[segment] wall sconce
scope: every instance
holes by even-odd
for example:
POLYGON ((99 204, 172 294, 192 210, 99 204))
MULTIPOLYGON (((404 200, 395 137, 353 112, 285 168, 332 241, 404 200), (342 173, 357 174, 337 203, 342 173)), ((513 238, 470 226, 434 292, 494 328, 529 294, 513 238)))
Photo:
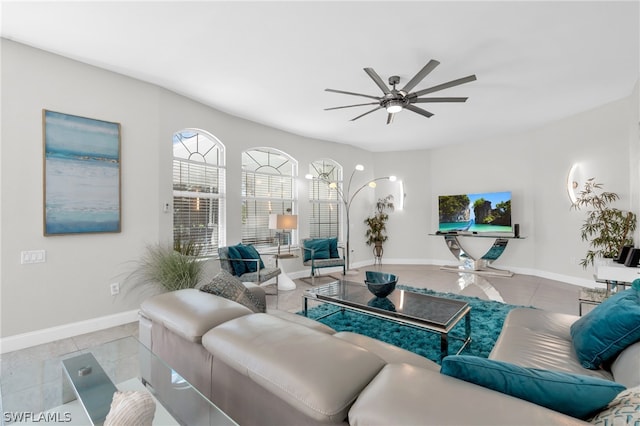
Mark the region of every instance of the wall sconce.
POLYGON ((573 205, 577 202, 577 196, 576 191, 578 187, 578 183, 576 179, 576 172, 579 166, 579 163, 574 163, 570 169, 567 178, 567 183, 566 181, 568 195, 573 205))

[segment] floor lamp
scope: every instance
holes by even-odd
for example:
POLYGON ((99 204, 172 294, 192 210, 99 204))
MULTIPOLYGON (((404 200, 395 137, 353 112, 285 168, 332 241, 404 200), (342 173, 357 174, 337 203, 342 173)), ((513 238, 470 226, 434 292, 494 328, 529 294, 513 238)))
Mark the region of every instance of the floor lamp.
MULTIPOLYGON (((329 187, 331 189, 335 190, 340 200, 345 205, 346 223, 346 265, 347 273, 350 269, 350 211, 351 205, 354 199, 363 189, 368 187, 372 188, 376 188, 376 181, 383 180, 388 180, 392 182, 396 181, 396 176, 390 176, 375 178, 367 182, 353 191, 352 194, 352 184, 355 173, 364 170, 364 166, 358 163, 355 167, 350 176, 346 191, 340 188, 337 182, 330 181, 321 176, 316 179, 326 183, 329 187)), ((313 175, 307 175, 306 179, 313 179, 313 175)))
POLYGON ((285 257, 291 257, 293 256, 290 251, 291 243, 291 238, 290 231, 298 228, 298 216, 291 214, 287 215, 281 214, 269 214, 269 229, 280 230, 282 232, 276 232, 278 240, 278 257, 282 258, 285 257), (281 254, 280 250, 281 246, 281 238, 282 234, 288 234, 288 254, 281 254))

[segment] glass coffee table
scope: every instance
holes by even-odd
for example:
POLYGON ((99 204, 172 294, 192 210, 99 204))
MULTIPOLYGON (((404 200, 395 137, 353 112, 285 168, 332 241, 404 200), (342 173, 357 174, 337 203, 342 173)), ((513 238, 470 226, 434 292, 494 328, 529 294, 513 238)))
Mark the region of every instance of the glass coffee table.
MULTIPOLYGON (((465 337, 461 339, 464 343, 457 353, 458 354, 471 343, 471 326, 470 319, 471 309, 467 302, 427 295, 400 289, 395 290, 385 298, 376 298, 363 283, 339 280, 331 283, 307 290, 303 295, 303 314, 308 315, 308 301, 317 301, 334 305, 364 314, 432 332, 440 335, 441 359, 448 355, 449 332, 464 318, 465 322, 465 337)), ((341 311, 339 310, 315 319, 320 319, 341 311)))
POLYGON ((127 337, 87 349, 46 360, 35 373, 40 377, 49 378, 38 385, 42 389, 30 394, 42 397, 29 399, 5 397, 8 390, 2 383, 2 407, 4 424, 34 424, 97 425, 103 423, 109 411, 114 390, 149 392, 157 404, 153 424, 166 426, 173 425, 236 425, 236 423, 185 380, 167 364, 134 337, 127 337))

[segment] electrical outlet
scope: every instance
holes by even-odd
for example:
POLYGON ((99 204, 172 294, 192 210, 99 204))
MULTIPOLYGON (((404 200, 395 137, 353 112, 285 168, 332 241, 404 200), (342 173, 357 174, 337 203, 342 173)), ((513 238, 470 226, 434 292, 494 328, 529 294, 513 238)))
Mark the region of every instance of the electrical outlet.
POLYGON ((111 283, 110 286, 110 291, 112 296, 119 294, 120 288, 119 283, 115 282, 117 283, 111 283))
POLYGON ((28 251, 21 251, 21 264, 25 264, 42 263, 46 262, 46 254, 45 250, 32 250, 28 251))

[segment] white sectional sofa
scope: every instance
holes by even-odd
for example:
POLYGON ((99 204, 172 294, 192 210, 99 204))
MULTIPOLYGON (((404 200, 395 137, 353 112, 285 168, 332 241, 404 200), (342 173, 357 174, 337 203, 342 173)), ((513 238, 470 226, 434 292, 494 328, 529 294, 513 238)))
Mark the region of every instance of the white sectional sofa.
MULTIPOLYGON (((475 424, 507 425, 524 424, 549 425, 585 424, 583 420, 492 389, 440 373, 441 366, 423 357, 377 340, 349 332, 338 332, 318 322, 287 312, 256 313, 237 303, 193 288, 159 295, 144 302, 141 307, 140 326, 141 340, 240 425, 350 424, 355 425, 452 425, 475 424)), ((640 342, 630 344, 603 369, 591 370, 582 367, 572 346, 571 326, 579 317, 520 307, 510 312, 490 359, 528 368, 551 370, 619 382, 628 387, 640 386, 640 342)))

